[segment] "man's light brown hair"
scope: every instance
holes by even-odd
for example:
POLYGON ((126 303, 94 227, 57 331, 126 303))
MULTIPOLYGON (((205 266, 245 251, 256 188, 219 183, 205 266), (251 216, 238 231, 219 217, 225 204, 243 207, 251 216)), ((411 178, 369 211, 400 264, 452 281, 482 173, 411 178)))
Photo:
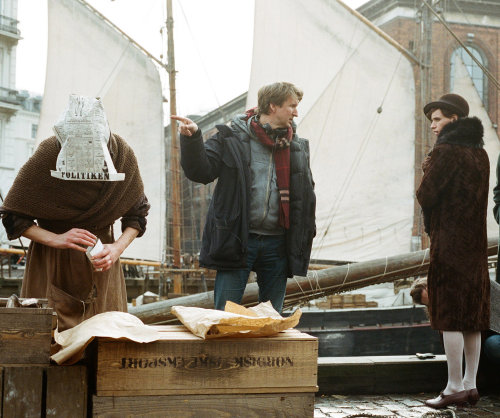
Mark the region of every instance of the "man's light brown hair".
POLYGON ((270 105, 273 104, 281 107, 285 101, 290 97, 295 97, 300 102, 303 96, 303 91, 291 83, 285 82, 278 82, 261 87, 258 92, 258 105, 257 114, 270 114, 270 105))

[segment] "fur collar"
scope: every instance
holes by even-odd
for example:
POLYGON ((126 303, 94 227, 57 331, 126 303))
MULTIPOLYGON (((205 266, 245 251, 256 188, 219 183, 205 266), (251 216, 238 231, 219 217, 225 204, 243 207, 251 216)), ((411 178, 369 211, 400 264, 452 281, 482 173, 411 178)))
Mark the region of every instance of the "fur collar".
POLYGON ((450 123, 444 127, 438 137, 436 144, 437 145, 445 143, 464 146, 474 148, 482 148, 484 145, 483 137, 484 131, 481 121, 476 117, 466 117, 464 118, 460 118, 456 121, 450 123))

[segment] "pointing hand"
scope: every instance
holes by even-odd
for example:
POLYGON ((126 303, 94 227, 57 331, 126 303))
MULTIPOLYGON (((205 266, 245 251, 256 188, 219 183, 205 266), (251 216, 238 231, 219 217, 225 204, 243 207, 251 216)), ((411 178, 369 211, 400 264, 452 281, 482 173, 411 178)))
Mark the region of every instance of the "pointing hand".
POLYGON ((198 127, 195 122, 187 118, 179 116, 173 115, 172 114, 171 119, 176 120, 179 122, 178 131, 179 129, 180 134, 184 135, 185 136, 191 136, 197 132, 198 128, 198 127))

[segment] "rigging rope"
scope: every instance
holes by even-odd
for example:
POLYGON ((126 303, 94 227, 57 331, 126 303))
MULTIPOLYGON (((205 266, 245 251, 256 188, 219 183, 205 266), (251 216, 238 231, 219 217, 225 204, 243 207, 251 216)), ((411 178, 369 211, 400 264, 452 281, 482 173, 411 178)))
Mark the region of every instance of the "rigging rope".
POLYGON ((402 59, 402 55, 400 53, 399 58, 385 92, 379 107, 370 122, 369 126, 356 155, 340 188, 339 194, 333 203, 328 218, 328 223, 323 234, 320 238, 320 242, 315 247, 314 253, 317 254, 323 247, 325 239, 343 200, 349 188, 349 186, 362 159, 379 119, 378 117, 380 114, 386 99, 389 92, 402 59))
MULTIPOLYGON (((337 80, 337 77, 340 77, 336 84, 329 103, 328 111, 321 128, 318 141, 316 143, 314 150, 312 154, 311 163, 314 164, 315 157, 318 153, 317 151, 319 148, 324 137, 324 133, 326 126, 326 124, 329 119, 331 111, 332 111, 333 103, 337 95, 338 86, 341 84, 341 79, 347 64, 355 54, 355 53, 360 47, 368 37, 369 32, 367 32, 359 44, 354 48, 351 47, 360 21, 357 21, 358 24, 354 26, 352 34, 349 42, 347 46, 346 55, 342 64, 340 68, 327 85, 326 90, 337 80), (349 49, 351 49, 351 52, 349 56, 349 49)), ((311 107, 309 111, 304 115, 303 120, 308 115, 320 99, 321 95, 311 107)))
POLYGON ((177 3, 180 8, 188 29, 193 41, 194 46, 198 54, 200 61, 201 66, 206 76, 211 90, 217 104, 217 109, 223 117, 224 116, 219 99, 216 92, 214 87, 210 76, 206 67, 202 56, 198 47, 197 42, 195 38, 192 30, 186 15, 182 6, 182 2, 177 0, 177 3))

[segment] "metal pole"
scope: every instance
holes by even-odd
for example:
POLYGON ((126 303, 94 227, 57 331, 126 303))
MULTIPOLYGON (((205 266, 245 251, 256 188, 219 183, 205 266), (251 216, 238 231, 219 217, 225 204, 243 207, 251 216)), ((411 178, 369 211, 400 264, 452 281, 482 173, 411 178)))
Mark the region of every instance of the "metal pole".
MULTIPOLYGON (((428 8, 421 4, 420 9, 420 20, 416 22, 419 26, 419 33, 417 50, 420 52, 418 57, 420 64, 418 71, 416 74, 419 80, 418 87, 416 91, 417 95, 416 102, 416 121, 415 156, 414 179, 415 191, 418 187, 422 178, 422 172, 421 165, 425 158, 431 147, 431 141, 429 123, 422 111, 423 106, 431 100, 432 84, 432 29, 433 21, 431 13, 428 8)), ((429 244, 429 240, 424 231, 423 219, 420 206, 416 199, 414 201, 414 223, 412 231, 412 243, 411 247, 412 251, 428 248, 429 244)))
MULTIPOLYGON (((174 267, 181 268, 180 255, 180 232, 181 224, 180 217, 181 207, 180 184, 179 147, 177 135, 177 125, 172 120, 170 124, 171 132, 171 198, 173 215, 172 228, 173 262, 174 267)), ((173 31, 173 24, 172 1, 167 0, 167 22, 166 22, 168 38, 168 47, 167 51, 169 80, 170 100, 170 114, 173 115, 177 114, 176 107, 175 67, 173 31)), ((182 279, 180 275, 174 275, 174 293, 182 293, 182 279)))
MULTIPOLYGON (((430 11, 427 7, 423 7, 422 14, 422 34, 423 40, 422 45, 423 47, 421 61, 423 64, 420 68, 422 92, 421 99, 421 108, 432 100, 432 46, 433 18, 430 11)), ((419 108, 421 120, 421 131, 422 135, 421 142, 421 161, 422 163, 431 148, 431 134, 428 120, 419 108)), ((420 224, 421 248, 428 248, 430 244, 428 237, 424 232, 423 217, 420 217, 420 224)), ((421 162, 419 166, 420 179, 422 175, 420 168, 421 162)))

